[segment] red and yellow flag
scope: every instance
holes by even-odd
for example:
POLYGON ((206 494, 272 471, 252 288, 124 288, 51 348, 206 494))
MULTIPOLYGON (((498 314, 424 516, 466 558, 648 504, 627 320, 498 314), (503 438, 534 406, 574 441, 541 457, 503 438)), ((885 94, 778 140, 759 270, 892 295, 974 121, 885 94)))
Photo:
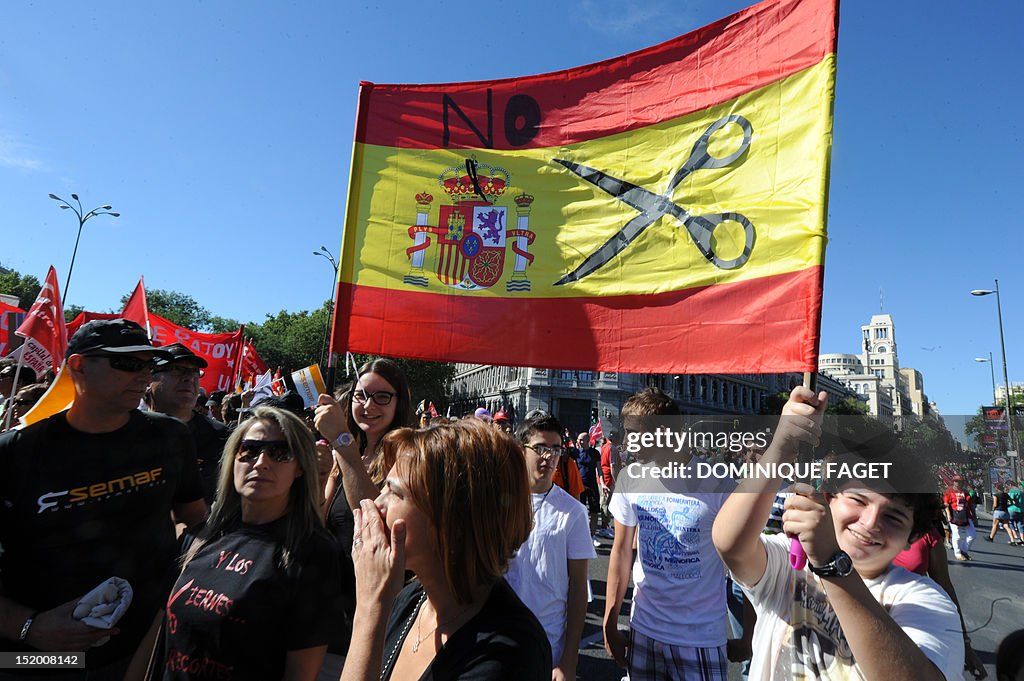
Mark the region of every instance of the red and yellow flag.
POLYGON ((514 79, 440 85, 361 85, 331 349, 435 360, 640 372, 736 373, 816 370, 817 362, 837 28, 836 0, 768 0, 685 36, 623 57, 559 72, 514 79))

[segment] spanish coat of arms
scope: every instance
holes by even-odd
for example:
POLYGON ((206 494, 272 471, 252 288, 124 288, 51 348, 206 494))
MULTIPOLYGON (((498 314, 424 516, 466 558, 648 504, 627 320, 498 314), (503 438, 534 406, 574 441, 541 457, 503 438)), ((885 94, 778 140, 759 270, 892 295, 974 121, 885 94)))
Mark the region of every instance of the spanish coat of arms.
POLYGON ((454 203, 441 205, 437 226, 428 224, 434 197, 427 192, 416 194, 416 223, 408 228, 408 235, 415 243, 405 250, 411 262, 409 272, 403 279, 404 283, 427 288, 430 284, 424 267, 425 257, 432 244, 430 234, 436 235, 435 262, 434 270, 439 281, 450 288, 469 291, 491 288, 501 280, 505 266, 506 252, 510 247, 515 257, 512 273, 506 282, 506 292, 528 291, 532 288, 525 269, 535 258, 528 250, 536 235, 528 229, 529 215, 534 198, 524 193, 514 197, 515 213, 511 215, 510 206, 497 203, 509 188, 510 176, 506 170, 468 160, 465 167, 450 167, 438 176, 438 184, 454 203), (509 220, 515 218, 515 227, 510 229, 509 220))

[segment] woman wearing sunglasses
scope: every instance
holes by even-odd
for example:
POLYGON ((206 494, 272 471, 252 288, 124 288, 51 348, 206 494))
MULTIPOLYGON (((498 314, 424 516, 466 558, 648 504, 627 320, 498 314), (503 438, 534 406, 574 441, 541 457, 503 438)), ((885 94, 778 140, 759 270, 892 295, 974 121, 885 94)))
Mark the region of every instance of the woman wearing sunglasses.
POLYGON ((397 462, 387 475, 385 488, 375 501, 364 500, 355 512, 356 536, 353 549, 357 578, 357 606, 350 649, 341 681, 408 679, 475 679, 551 681, 551 647, 540 624, 503 578, 508 562, 530 533, 532 514, 526 464, 518 442, 478 419, 467 419, 448 425, 432 425, 424 430, 400 429, 385 436, 383 448, 397 462), (417 577, 403 588, 405 569, 417 577))
POLYGON ((383 358, 367 363, 360 367, 352 384, 339 390, 337 399, 322 394, 315 416, 316 430, 332 445, 335 463, 325 486, 325 524, 335 540, 341 559, 342 589, 345 601, 345 629, 337 640, 332 640, 319 678, 323 681, 337 681, 349 644, 351 620, 355 610, 355 576, 351 556, 353 536, 353 508, 357 508, 361 499, 373 499, 378 495, 393 461, 387 457, 381 446, 383 436, 394 429, 412 425, 411 400, 407 379, 398 364, 392 360, 383 358))
POLYGON ((331 541, 324 529, 319 515, 320 497, 313 435, 297 416, 280 409, 257 406, 227 440, 221 462, 216 503, 207 524, 184 553, 182 571, 169 596, 164 624, 162 654, 154 678, 177 679, 315 680, 329 641, 336 636, 340 615, 338 559, 331 541))

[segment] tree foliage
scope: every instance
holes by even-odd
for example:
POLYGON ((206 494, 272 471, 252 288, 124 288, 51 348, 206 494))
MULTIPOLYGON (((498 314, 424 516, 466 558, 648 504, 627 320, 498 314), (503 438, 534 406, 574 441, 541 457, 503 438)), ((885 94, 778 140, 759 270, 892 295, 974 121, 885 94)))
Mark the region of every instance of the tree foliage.
POLYGON ((866 404, 855 398, 851 397, 846 397, 833 404, 831 402, 826 408, 826 413, 829 414, 849 416, 864 415, 868 414, 868 408, 866 404))
POLYGON ((26 311, 33 304, 41 291, 42 285, 39 279, 33 275, 23 275, 14 270, 0 273, 0 293, 19 297, 19 306, 26 311))
MULTIPOLYGON (((148 310, 175 323, 194 331, 211 332, 211 322, 213 318, 210 312, 189 295, 178 291, 159 289, 147 289, 146 294, 148 310)), ((122 310, 129 300, 131 293, 123 295, 120 301, 122 310)))

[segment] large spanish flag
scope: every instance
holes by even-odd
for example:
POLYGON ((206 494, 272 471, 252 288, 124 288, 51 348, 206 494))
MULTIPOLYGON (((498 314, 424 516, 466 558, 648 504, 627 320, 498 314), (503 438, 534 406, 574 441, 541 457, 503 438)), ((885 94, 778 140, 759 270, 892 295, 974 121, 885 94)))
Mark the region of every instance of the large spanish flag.
POLYGON ((768 0, 692 33, 637 53, 569 70, 514 79, 438 85, 361 85, 332 344, 332 349, 447 361, 640 372, 727 373, 813 371, 817 366, 837 32, 836 0, 768 0))

